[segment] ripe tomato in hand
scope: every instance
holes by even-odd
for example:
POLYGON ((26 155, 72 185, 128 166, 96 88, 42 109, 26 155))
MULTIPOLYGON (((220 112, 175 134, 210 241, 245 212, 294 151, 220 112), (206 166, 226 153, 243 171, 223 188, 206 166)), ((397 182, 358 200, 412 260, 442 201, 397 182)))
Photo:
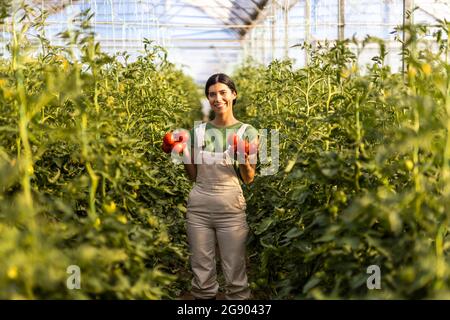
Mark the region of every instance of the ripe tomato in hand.
POLYGON ((172 132, 167 132, 169 133, 166 133, 163 139, 163 142, 167 145, 172 145, 176 142, 172 132))
POLYGON ((236 152, 238 145, 239 138, 237 134, 235 133, 233 134, 228 136, 227 141, 228 145, 232 146, 234 153, 236 152))
POLYGON ((187 143, 189 139, 189 132, 185 130, 181 130, 183 131, 180 131, 175 134, 175 138, 176 138, 178 142, 187 143))
POLYGON ((176 152, 174 153, 178 154, 182 153, 184 149, 186 146, 186 144, 181 142, 175 142, 174 146, 173 144, 172 152, 176 152))
POLYGON ((239 153, 244 153, 248 155, 252 155, 257 153, 257 148, 258 148, 257 144, 253 143, 251 143, 247 140, 239 140, 237 149, 239 153))
POLYGON ((248 141, 246 140, 238 140, 237 147, 237 149, 238 153, 242 154, 245 153, 249 153, 247 152, 248 148, 248 141))
POLYGON ((254 143, 248 143, 246 140, 246 144, 245 149, 247 154, 253 155, 257 153, 258 145, 254 143))
POLYGON ((172 147, 173 146, 165 143, 167 142, 163 142, 162 146, 162 150, 166 153, 171 153, 172 147))

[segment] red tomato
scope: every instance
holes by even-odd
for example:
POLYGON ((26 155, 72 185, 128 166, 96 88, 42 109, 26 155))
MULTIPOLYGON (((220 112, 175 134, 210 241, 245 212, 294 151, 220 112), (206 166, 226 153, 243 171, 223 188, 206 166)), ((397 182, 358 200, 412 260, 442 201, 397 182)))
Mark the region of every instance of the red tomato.
POLYGON ((239 140, 238 143, 237 150, 241 153, 251 154, 252 155, 257 153, 258 146, 257 145, 253 143, 249 143, 249 141, 247 140, 239 140))
POLYGON ((246 142, 246 153, 251 155, 256 154, 258 149, 258 145, 254 143, 250 143, 246 142))
POLYGON ((245 153, 248 154, 249 154, 249 142, 247 141, 245 141, 245 153))
POLYGON ((239 138, 237 134, 235 133, 233 134, 228 136, 228 137, 227 141, 228 145, 232 146, 232 147, 235 153, 236 152, 238 145, 239 138))
POLYGON ((173 132, 169 132, 167 133, 166 133, 163 139, 163 142, 167 145, 172 145, 176 142, 172 133, 173 132))
POLYGON ((181 142, 175 142, 175 143, 172 148, 172 152, 176 152, 174 153, 179 154, 182 152, 183 152, 183 151, 186 146, 186 144, 181 142))
POLYGON ((237 147, 237 151, 240 153, 245 153, 243 152, 247 153, 248 145, 248 141, 246 140, 238 140, 237 147))
POLYGON ((188 142, 189 138, 189 132, 185 130, 181 131, 180 131, 175 134, 176 137, 178 142, 180 142, 184 143, 188 142))
POLYGON ((164 141, 162 145, 162 150, 166 153, 170 153, 172 149, 172 145, 166 144, 164 141))

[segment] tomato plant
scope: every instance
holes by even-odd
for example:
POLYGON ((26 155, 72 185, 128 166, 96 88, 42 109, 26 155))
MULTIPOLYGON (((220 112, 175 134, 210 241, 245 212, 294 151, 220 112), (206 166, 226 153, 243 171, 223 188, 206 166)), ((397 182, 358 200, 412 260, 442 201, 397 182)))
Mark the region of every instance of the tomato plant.
MULTIPOLYGON (((274 175, 257 177, 252 185, 245 189, 251 232, 249 254, 251 258, 249 268, 255 294, 261 298, 424 298, 449 297, 444 293, 450 286, 447 270, 450 260, 444 243, 448 243, 447 190, 448 151, 449 81, 448 50, 448 25, 443 24, 435 34, 440 49, 432 51, 421 38, 430 33, 425 26, 414 26, 408 29, 412 40, 406 52, 408 71, 405 75, 393 72, 384 63, 386 52, 383 41, 369 37, 361 43, 346 41, 323 45, 318 49, 310 51, 309 66, 294 71, 291 61, 273 61, 268 67, 252 64, 243 65, 234 75, 241 98, 235 116, 257 128, 278 129, 280 136, 280 170, 274 175), (358 54, 370 43, 379 45, 380 52, 363 74, 357 66, 358 54), (383 271, 382 290, 368 290, 366 268, 377 264, 383 271)), ((257 170, 265 165, 259 162, 257 170)))
MULTIPOLYGON (((170 128, 187 126, 191 121, 191 106, 199 103, 195 84, 165 59, 165 50, 145 40, 145 53, 132 61, 127 53, 109 55, 103 52, 93 36, 89 24, 89 12, 83 12, 76 19, 73 29, 61 33, 61 40, 66 42, 66 46, 52 46, 40 33, 42 49, 38 54, 30 47, 25 28, 11 25, 10 59, 0 59, 0 141, 0 213, 0 297, 25 299, 157 299, 174 296, 187 285, 182 273, 187 271, 187 250, 184 227, 185 201, 190 185, 180 166, 175 166, 161 151, 161 139, 170 128), (82 290, 67 290, 67 268, 72 265, 79 266, 82 279, 82 290)), ((17 15, 12 21, 35 25, 39 33, 45 20, 30 6, 13 13, 17 15)))

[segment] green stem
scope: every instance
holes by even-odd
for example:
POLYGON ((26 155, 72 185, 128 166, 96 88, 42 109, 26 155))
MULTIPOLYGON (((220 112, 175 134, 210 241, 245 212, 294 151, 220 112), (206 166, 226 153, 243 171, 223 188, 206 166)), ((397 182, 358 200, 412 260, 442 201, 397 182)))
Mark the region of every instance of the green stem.
POLYGON ((86 113, 83 113, 81 123, 81 134, 82 152, 82 156, 86 163, 86 168, 88 172, 89 176, 91 180, 89 203, 90 210, 89 211, 90 218, 95 222, 96 215, 95 200, 95 196, 98 185, 98 181, 99 179, 92 168, 91 164, 88 157, 88 144, 86 132, 87 128, 87 117, 86 113))
POLYGON ((307 107, 306 114, 308 117, 309 115, 310 108, 309 101, 309 95, 310 79, 310 74, 308 71, 308 78, 307 91, 305 96, 306 100, 307 107))
POLYGON ((89 213, 91 220, 94 221, 97 216, 96 213, 95 201, 95 197, 98 185, 98 181, 99 179, 92 168, 91 163, 87 161, 86 166, 91 180, 91 184, 89 198, 89 209, 90 207, 89 213))
MULTIPOLYGON (((27 125, 28 127, 27 103, 23 72, 20 66, 19 41, 17 31, 16 33, 15 17, 13 17, 12 22, 13 41, 12 52, 12 67, 17 83, 16 87, 18 95, 18 102, 16 99, 14 103, 19 111, 19 133, 21 145, 23 146, 23 154, 21 154, 21 163, 22 179, 21 179, 24 196, 25 205, 27 212, 33 212, 33 204, 31 192, 31 176, 33 173, 32 151, 30 146, 27 125)), ((21 149, 20 143, 18 148, 21 149)))
POLYGON ((446 266, 444 252, 444 238, 447 227, 447 223, 442 223, 438 228, 435 240, 436 265, 436 278, 435 289, 439 290, 443 288, 444 283, 443 279, 445 275, 446 271, 446 266))
POLYGON ((360 105, 359 98, 358 96, 355 102, 355 120, 356 132, 357 136, 356 137, 355 158, 355 187, 356 191, 360 190, 359 180, 361 173, 360 171, 361 165, 359 161, 360 153, 361 135, 360 114, 360 105))
MULTIPOLYGON (((442 174, 444 186, 444 192, 446 195, 450 194, 450 186, 448 182, 450 175, 450 167, 449 169, 450 163, 450 75, 447 67, 447 78, 445 104, 446 112, 447 116, 446 127, 446 143, 444 153, 442 169, 442 174)), ((450 44, 450 39, 447 39, 446 56, 446 61, 445 65, 448 66, 448 52, 450 44)))
MULTIPOLYGON (((420 222, 421 211, 422 197, 420 197, 421 191, 421 180, 419 168, 419 152, 420 148, 418 139, 420 130, 420 116, 418 108, 419 108, 418 103, 416 98, 415 100, 415 104, 413 104, 413 131, 414 129, 416 139, 414 143, 412 156, 414 165, 413 171, 413 175, 414 185, 416 195, 415 200, 415 216, 420 222)), ((418 95, 417 89, 415 85, 415 79, 412 79, 411 86, 412 97, 417 97, 418 95)))
MULTIPOLYGON (((414 178, 415 190, 417 193, 421 192, 420 175, 418 164, 419 164, 419 142, 416 140, 414 144, 413 151, 413 159, 414 165, 413 174, 414 178)), ((416 138, 417 137, 419 136, 420 124, 420 116, 418 111, 416 107, 414 110, 414 130, 416 134, 416 138)))
POLYGON ((97 81, 94 76, 94 104, 97 115, 99 113, 100 107, 98 101, 98 85, 97 81))
POLYGON ((104 199, 106 196, 106 178, 104 175, 102 178, 102 198, 104 199))
POLYGON ((326 106, 326 112, 328 115, 329 111, 329 107, 331 100, 332 95, 331 90, 330 76, 329 75, 327 80, 328 88, 328 96, 326 106))

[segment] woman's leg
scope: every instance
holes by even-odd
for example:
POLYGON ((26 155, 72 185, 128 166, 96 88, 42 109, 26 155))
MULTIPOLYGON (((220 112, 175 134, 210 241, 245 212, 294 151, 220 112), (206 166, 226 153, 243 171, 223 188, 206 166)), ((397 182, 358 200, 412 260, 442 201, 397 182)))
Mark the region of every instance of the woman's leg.
POLYGON ((245 214, 227 213, 220 218, 220 223, 216 223, 216 231, 220 254, 222 267, 226 283, 225 288, 225 298, 231 300, 250 299, 250 291, 246 271, 246 250, 245 246, 248 233, 248 227, 245 214))
POLYGON ((197 213, 189 212, 187 216, 187 234, 191 255, 190 260, 192 271, 194 276, 192 282, 192 295, 198 299, 207 299, 214 298, 218 291, 219 286, 217 281, 215 252, 216 240, 215 231, 212 227, 209 219, 210 214, 206 213, 197 213))

